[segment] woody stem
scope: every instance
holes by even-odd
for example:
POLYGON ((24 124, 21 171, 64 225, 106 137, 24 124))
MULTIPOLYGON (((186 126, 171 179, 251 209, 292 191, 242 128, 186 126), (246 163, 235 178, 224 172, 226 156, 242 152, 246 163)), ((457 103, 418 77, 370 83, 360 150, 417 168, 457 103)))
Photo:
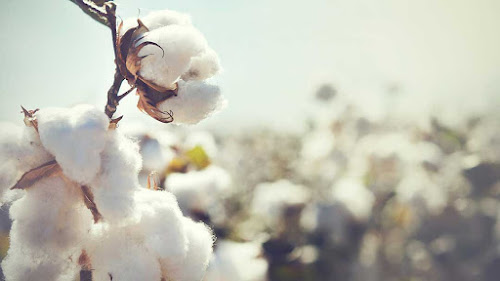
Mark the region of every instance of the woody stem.
POLYGON ((109 24, 110 29, 112 37, 112 43, 114 52, 116 69, 115 70, 114 80, 112 85, 108 91, 107 96, 107 103, 105 109, 105 113, 111 120, 115 112, 116 112, 119 101, 124 97, 119 97, 118 94, 122 82, 124 78, 119 69, 117 62, 118 56, 116 42, 117 44, 117 39, 116 16, 115 14, 116 10, 116 5, 110 2, 106 7, 106 17, 109 24))

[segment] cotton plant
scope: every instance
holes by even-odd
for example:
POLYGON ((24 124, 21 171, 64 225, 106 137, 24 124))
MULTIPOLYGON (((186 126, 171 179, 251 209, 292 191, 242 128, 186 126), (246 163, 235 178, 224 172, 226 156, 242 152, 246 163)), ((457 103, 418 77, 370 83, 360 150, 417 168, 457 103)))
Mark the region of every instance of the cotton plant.
POLYGON ((24 126, 1 124, 3 133, 0 139, 0 199, 2 204, 11 203, 10 215, 13 222, 10 234, 10 248, 1 266, 7 281, 52 280, 117 280, 198 281, 202 279, 211 257, 214 237, 210 228, 183 215, 175 195, 168 191, 159 189, 158 182, 151 179, 145 187, 139 181, 142 160, 138 144, 117 128, 122 117, 113 116, 121 99, 136 88, 139 98, 139 108, 162 123, 195 124, 218 110, 225 102, 217 86, 207 84, 204 80, 215 74, 220 68, 217 56, 200 33, 190 23, 188 16, 172 11, 157 11, 141 19, 126 20, 116 26, 116 5, 112 2, 74 0, 84 12, 111 29, 115 51, 116 72, 114 82, 108 92, 108 101, 104 112, 91 105, 79 105, 69 108, 47 108, 32 110, 22 108, 24 115, 24 126), (123 80, 127 80, 132 88, 119 96, 118 91, 123 80))

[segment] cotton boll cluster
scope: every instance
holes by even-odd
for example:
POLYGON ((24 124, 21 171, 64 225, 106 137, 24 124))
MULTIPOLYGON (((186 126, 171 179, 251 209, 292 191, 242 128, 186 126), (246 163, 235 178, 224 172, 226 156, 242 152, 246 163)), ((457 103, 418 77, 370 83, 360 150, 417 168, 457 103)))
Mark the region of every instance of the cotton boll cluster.
MULTIPOLYGON (((28 169, 33 169, 47 161, 54 167, 50 174, 44 173, 37 174, 38 179, 26 186, 22 196, 13 203, 10 214, 13 220, 10 249, 2 264, 7 280, 73 280, 81 269, 80 258, 84 255, 88 260, 86 266, 93 269, 94 280, 109 280, 111 275, 115 280, 170 280, 193 281, 200 280, 204 274, 212 252, 213 237, 210 229, 202 223, 197 223, 183 216, 174 195, 169 192, 142 188, 139 184, 138 175, 142 163, 138 145, 115 129, 108 129, 108 118, 99 110, 90 106, 81 105, 68 109, 43 109, 36 113, 37 128, 28 127, 34 134, 19 134, 22 130, 13 131, 11 135, 1 139, 2 156, 6 157, 7 167, 16 172, 14 182, 28 169)), ((2 184, 8 184, 8 189, 13 181, 4 174, 6 170, 2 170, 2 184)))

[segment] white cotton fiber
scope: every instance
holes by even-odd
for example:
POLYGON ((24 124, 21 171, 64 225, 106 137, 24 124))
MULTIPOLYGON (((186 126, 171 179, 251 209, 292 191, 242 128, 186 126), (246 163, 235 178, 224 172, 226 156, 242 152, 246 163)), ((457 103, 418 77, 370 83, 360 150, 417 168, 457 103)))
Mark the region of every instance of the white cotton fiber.
POLYGON ((16 246, 11 246, 6 257, 2 262, 2 269, 6 279, 6 281, 37 281, 42 280, 61 281, 74 280, 74 277, 78 274, 79 268, 76 262, 72 262, 68 257, 62 257, 48 253, 44 253, 42 254, 34 252, 29 249, 16 246))
MULTIPOLYGON (((162 27, 170 25, 191 25, 191 20, 189 15, 174 11, 170 10, 162 10, 160 11, 153 11, 143 17, 139 18, 143 23, 150 31, 162 27)), ((128 18, 123 21, 123 25, 120 31, 120 35, 122 35, 129 29, 137 26, 137 18, 128 18)))
POLYGON ((72 183, 60 176, 54 176, 39 181, 25 192, 24 196, 13 203, 10 212, 13 223, 10 233, 10 246, 7 256, 2 263, 2 268, 8 280, 70 280, 70 276, 78 271, 76 261, 86 240, 88 231, 93 223, 91 213, 83 204, 82 197, 78 185, 72 183))
POLYGON ((168 10, 162 10, 160 11, 153 11, 144 17, 141 18, 141 20, 149 30, 153 30, 162 27, 170 25, 191 25, 191 19, 189 15, 181 13, 176 11, 168 10))
POLYGON ((33 127, 19 126, 7 123, 0 123, 0 130, 3 134, 0 134, 0 204, 10 201, 12 192, 8 190, 10 189, 24 173, 46 162, 50 161, 53 157, 42 147, 36 131, 33 127))
POLYGON ((213 49, 207 47, 205 51, 191 59, 191 63, 188 71, 183 74, 181 78, 186 81, 189 80, 204 80, 209 78, 215 75, 220 69, 220 64, 219 59, 216 53, 213 49))
POLYGON ((104 147, 109 121, 105 114, 101 110, 89 105, 79 105, 72 108, 65 109, 61 108, 44 109, 37 113, 40 138, 43 145, 56 159, 62 168, 65 175, 77 182, 84 184, 90 183, 100 169, 100 154, 104 147))
POLYGON ((175 88, 174 84, 185 72, 189 70, 191 58, 200 54, 205 50, 207 44, 202 34, 194 28, 189 26, 169 25, 146 33, 143 39, 137 42, 136 46, 144 42, 153 42, 159 45, 161 49, 157 46, 153 45, 148 45, 141 49, 138 55, 141 57, 148 56, 141 60, 141 64, 139 74, 144 80, 150 81, 160 86, 171 89, 175 88))
POLYGON ((41 180, 27 190, 25 195, 20 199, 14 202, 10 210, 10 215, 13 221, 13 225, 11 231, 11 243, 22 245, 33 250, 39 249, 62 254, 76 250, 84 242, 85 236, 92 223, 92 217, 90 211, 84 206, 79 186, 71 183, 61 177, 55 176, 41 180))
POLYGON ((104 149, 101 155, 102 161, 101 170, 91 185, 95 201, 101 214, 106 221, 111 222, 118 222, 131 216, 134 208, 134 192, 140 189, 138 177, 138 173, 141 167, 141 160, 138 145, 131 140, 122 135, 118 130, 109 131, 104 149))
POLYGON ((93 246, 89 251, 89 255, 92 262, 93 276, 93 281, 109 281, 111 276, 113 280, 127 281, 150 280, 161 280, 160 266, 157 258, 145 248, 141 245, 140 240, 130 236, 127 232, 116 228, 115 230, 105 231, 96 235, 93 239, 96 239, 93 246))
POLYGON ((201 222, 197 223, 188 218, 183 218, 184 225, 188 240, 188 248, 186 256, 178 270, 171 271, 166 270, 167 273, 170 280, 183 281, 200 281, 203 277, 212 253, 213 236, 211 230, 201 222))
POLYGON ((168 259, 173 267, 177 266, 185 256, 188 248, 184 226, 182 220, 183 216, 175 198, 171 193, 164 191, 157 191, 142 189, 135 194, 136 206, 136 215, 139 216, 139 221, 135 229, 143 234, 145 247, 155 254, 160 258, 168 259))
POLYGON ((219 87, 198 81, 191 81, 185 82, 181 80, 179 83, 179 88, 178 95, 168 99, 159 104, 158 108, 163 111, 169 112, 171 109, 173 113, 174 124, 195 124, 208 117, 226 106, 227 102, 220 93, 219 87))

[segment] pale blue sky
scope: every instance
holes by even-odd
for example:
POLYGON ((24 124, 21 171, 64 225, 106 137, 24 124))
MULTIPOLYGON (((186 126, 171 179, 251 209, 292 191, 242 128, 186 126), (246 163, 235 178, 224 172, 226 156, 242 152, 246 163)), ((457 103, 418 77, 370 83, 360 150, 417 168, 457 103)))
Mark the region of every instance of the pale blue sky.
MULTIPOLYGON (((403 102, 399 111, 415 114, 439 110, 446 101, 453 101, 443 113, 451 114, 498 105, 500 85, 500 16, 500 2, 495 0, 298 0, 294 1, 276 0, 233 1, 227 0, 142 0, 117 0, 124 16, 136 15, 139 7, 145 13, 150 9, 172 9, 191 14, 194 23, 205 35, 209 43, 220 55, 224 71, 213 81, 220 85, 229 102, 227 109, 202 125, 225 128, 266 125, 287 128, 300 128, 304 112, 310 109, 311 95, 320 83, 332 82, 346 95, 377 115, 386 109, 381 98, 389 85, 397 84, 401 89, 403 102)), ((86 16, 68 0, 23 1, 17 0, 0 0, 0 61, 2 65, 0 80, 0 120, 15 121, 21 118, 18 114, 20 104, 31 107, 64 106, 84 102, 103 106, 107 89, 111 82, 114 68, 109 31, 86 16)), ((120 108, 127 118, 154 123, 134 110, 136 97, 128 97, 120 108)))

